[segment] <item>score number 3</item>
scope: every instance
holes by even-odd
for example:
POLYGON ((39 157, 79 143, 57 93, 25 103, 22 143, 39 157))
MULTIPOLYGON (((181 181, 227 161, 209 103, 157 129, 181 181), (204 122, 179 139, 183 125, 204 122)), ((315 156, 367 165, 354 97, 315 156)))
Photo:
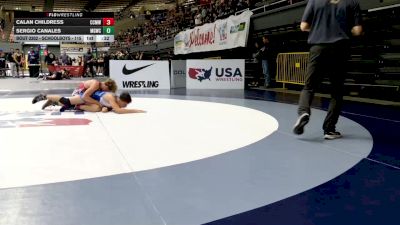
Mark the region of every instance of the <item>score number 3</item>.
POLYGON ((114 18, 103 18, 103 26, 113 26, 115 21, 114 22, 114 18))

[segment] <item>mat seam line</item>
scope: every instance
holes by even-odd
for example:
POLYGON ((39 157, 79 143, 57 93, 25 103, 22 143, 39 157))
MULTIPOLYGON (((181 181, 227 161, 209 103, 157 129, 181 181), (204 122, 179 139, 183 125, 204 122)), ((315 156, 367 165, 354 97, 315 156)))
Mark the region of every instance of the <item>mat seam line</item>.
POLYGON ((150 197, 150 196, 145 190, 142 184, 137 177, 135 173, 135 171, 127 159, 127 158, 122 152, 120 148, 110 134, 108 130, 99 116, 97 112, 96 114, 96 118, 97 117, 102 127, 105 129, 107 136, 109 136, 109 137, 119 153, 129 168, 131 172, 132 176, 133 178, 139 186, 143 193, 144 193, 145 197, 150 203, 153 209, 159 217, 164 225, 168 225, 167 224, 165 220, 162 216, 160 212, 156 206, 154 202, 150 197))

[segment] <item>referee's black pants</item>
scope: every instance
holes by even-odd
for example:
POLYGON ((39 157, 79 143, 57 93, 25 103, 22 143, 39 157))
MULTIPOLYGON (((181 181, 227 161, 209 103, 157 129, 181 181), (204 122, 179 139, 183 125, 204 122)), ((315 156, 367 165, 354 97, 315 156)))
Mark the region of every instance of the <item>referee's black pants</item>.
POLYGON ((312 45, 310 49, 309 59, 305 81, 305 85, 300 95, 298 113, 300 115, 307 113, 311 114, 310 106, 314 97, 314 93, 320 84, 324 75, 328 75, 331 85, 330 87, 331 99, 327 114, 323 124, 323 130, 326 132, 335 131, 343 102, 344 82, 347 70, 347 65, 350 47, 348 41, 341 41, 331 44, 322 44, 312 45))

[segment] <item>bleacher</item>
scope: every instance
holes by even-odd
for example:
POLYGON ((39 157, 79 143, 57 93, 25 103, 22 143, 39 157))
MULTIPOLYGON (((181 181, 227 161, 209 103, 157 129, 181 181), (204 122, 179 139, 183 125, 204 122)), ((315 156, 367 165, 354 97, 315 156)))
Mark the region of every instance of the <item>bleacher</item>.
POLYGON ((101 0, 100 2, 94 10, 94 12, 115 12, 113 13, 119 12, 127 7, 131 2, 131 0, 120 0, 116 1, 112 0, 101 0))
POLYGON ((159 7, 159 9, 163 9, 163 5, 170 2, 171 1, 163 0, 141 0, 139 1, 133 5, 130 9, 133 12, 138 12, 142 10, 140 9, 146 9, 146 6, 150 6, 155 8, 159 7))
POLYGON ((82 11, 89 1, 87 0, 56 0, 58 1, 54 1, 54 6, 53 11, 56 12, 78 12, 82 11))
POLYGON ((45 1, 43 0, 19 0, 15 1, 5 0, 0 0, 0 6, 2 6, 3 10, 11 10, 9 11, 15 10, 32 11, 36 11, 38 12, 43 11, 45 3, 45 1))

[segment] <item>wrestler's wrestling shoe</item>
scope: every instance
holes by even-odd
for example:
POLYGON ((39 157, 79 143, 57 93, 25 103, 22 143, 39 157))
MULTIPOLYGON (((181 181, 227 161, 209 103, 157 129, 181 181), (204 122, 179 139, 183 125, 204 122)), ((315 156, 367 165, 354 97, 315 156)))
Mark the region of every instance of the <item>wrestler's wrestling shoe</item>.
POLYGON ((34 104, 40 101, 48 99, 46 97, 46 95, 42 94, 38 94, 40 95, 35 96, 32 101, 32 104, 34 104))
POLYGON ((43 104, 42 109, 43 110, 49 106, 53 105, 52 106, 58 105, 56 103, 50 100, 48 100, 43 104))

